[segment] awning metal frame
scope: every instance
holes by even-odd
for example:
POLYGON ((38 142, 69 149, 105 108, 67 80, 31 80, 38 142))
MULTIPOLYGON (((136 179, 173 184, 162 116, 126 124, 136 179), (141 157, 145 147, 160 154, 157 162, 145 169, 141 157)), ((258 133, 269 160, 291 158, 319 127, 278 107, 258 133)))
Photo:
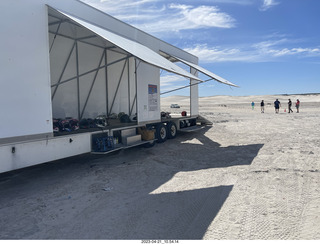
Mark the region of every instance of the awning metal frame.
POLYGON ((66 13, 60 10, 52 8, 53 10, 69 19, 101 37, 107 41, 112 43, 125 52, 130 53, 138 59, 148 64, 188 78, 188 79, 192 79, 200 81, 202 80, 186 71, 163 57, 154 51, 147 47, 137 42, 124 37, 117 34, 111 31, 96 25, 88 22, 66 13))
MULTIPOLYGON (((67 58, 60 74, 57 82, 50 87, 54 88, 52 95, 52 101, 56 94, 58 87, 63 84, 68 82, 75 81, 77 82, 77 95, 78 119, 81 120, 82 119, 93 89, 98 73, 101 69, 105 69, 106 98, 106 115, 108 116, 112 111, 114 103, 119 91, 119 87, 124 73, 125 67, 127 67, 128 75, 128 100, 129 116, 131 116, 135 105, 137 106, 136 99, 137 93, 137 87, 135 93, 135 98, 131 104, 130 97, 130 80, 129 59, 134 56, 130 54, 125 54, 116 50, 117 47, 113 45, 108 47, 101 46, 96 44, 84 41, 91 38, 102 38, 95 34, 83 37, 77 38, 59 33, 59 30, 62 24, 72 24, 72 21, 65 21, 61 19, 48 25, 58 25, 57 30, 54 32, 50 31, 48 32, 54 35, 52 43, 51 42, 49 53, 53 49, 56 36, 73 40, 74 42, 70 50, 67 58), (80 74, 79 71, 79 67, 78 44, 79 42, 99 48, 103 49, 103 51, 99 61, 98 67, 80 74), (109 107, 109 102, 108 81, 108 67, 115 64, 120 63, 118 62, 125 61, 118 83, 116 91, 110 108, 109 107), (82 109, 80 107, 80 77, 96 72, 91 83, 90 89, 85 99, 84 105, 82 109), (76 67, 76 76, 63 80, 62 79, 69 62, 75 51, 76 67), (118 53, 122 55, 127 55, 124 57, 109 63, 107 61, 107 50, 118 53), (103 65, 102 63, 103 59, 105 61, 103 65)), ((79 25, 75 25, 79 28, 85 28, 79 25)), ((54 18, 58 18, 55 15, 54 18)), ((138 84, 135 82, 135 86, 138 84)))
POLYGON ((238 86, 217 75, 195 64, 193 64, 189 62, 175 56, 167 53, 163 51, 160 51, 160 54, 173 62, 180 62, 190 67, 190 69, 192 68, 204 74, 209 77, 211 78, 206 80, 205 80, 192 84, 191 85, 191 81, 189 85, 188 85, 178 88, 168 91, 161 93, 160 95, 166 94, 171 92, 179 90, 190 87, 196 85, 200 84, 213 80, 217 81, 226 85, 237 87, 239 87, 238 86))

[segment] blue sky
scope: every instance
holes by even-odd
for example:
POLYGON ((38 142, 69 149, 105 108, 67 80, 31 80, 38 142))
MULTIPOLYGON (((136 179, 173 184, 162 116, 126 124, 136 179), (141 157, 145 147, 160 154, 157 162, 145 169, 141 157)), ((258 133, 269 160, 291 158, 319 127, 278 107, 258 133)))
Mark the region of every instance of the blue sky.
MULTIPOLYGON (((199 64, 214 73, 240 86, 240 88, 234 88, 212 81, 199 85, 199 96, 228 95, 240 96, 253 95, 320 93, 320 13, 320 0, 183 0, 179 1, 163 0, 81 0, 119 19, 199 57, 199 64)), ((186 80, 178 76, 163 72, 161 80, 161 93, 187 84, 186 80)), ((167 95, 189 95, 188 88, 167 95)), ((208 79, 208 77, 200 75, 203 80, 208 79)))

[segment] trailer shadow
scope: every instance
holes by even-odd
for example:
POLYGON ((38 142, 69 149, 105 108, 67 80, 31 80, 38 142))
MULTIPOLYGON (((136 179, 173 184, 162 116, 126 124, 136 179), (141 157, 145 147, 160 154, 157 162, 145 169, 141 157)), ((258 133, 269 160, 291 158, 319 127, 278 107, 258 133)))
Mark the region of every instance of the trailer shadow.
POLYGON ((202 239, 207 229, 218 213, 231 192, 234 185, 222 185, 197 189, 190 187, 186 190, 168 189, 155 191, 174 178, 177 173, 194 171, 206 169, 250 165, 263 145, 259 144, 223 147, 205 136, 206 130, 195 133, 183 134, 162 144, 158 144, 152 148, 133 148, 119 153, 101 157, 89 155, 84 155, 24 169, 0 175, 0 217, 0 239, 153 239, 202 239), (200 143, 185 143, 196 138, 200 143))
MULTIPOLYGON (((188 161, 193 161, 194 159, 197 163, 193 163, 189 165, 187 170, 197 170, 197 168, 203 169, 204 168, 224 168, 228 167, 246 165, 250 165, 260 150, 263 146, 263 144, 233 145, 225 147, 221 147, 221 145, 207 137, 205 134, 211 127, 207 127, 202 130, 195 133, 180 133, 178 137, 175 140, 179 142, 183 147, 183 152, 184 154, 180 156, 188 161), (198 144, 192 143, 184 143, 191 140, 195 139, 199 142, 198 144)), ((175 143, 177 142, 169 141, 169 143, 175 143)), ((169 147, 168 152, 170 151, 170 145, 169 147)))
MULTIPOLYGON (((95 223, 103 223, 99 227, 99 232, 96 231, 98 225, 89 225, 77 224, 73 228, 72 233, 78 232, 77 236, 72 236, 72 238, 79 238, 79 233, 82 239, 92 238, 92 233, 96 233, 95 239, 123 239, 127 240, 144 239, 154 240, 155 239, 162 240, 166 239, 181 240, 185 239, 192 240, 197 240, 202 239, 208 227, 219 211, 232 189, 232 185, 215 187, 177 192, 173 192, 157 194, 136 194, 140 196, 129 202, 119 202, 115 205, 111 204, 106 211, 96 212, 90 212, 90 217, 94 217, 95 223), (114 221, 105 221, 110 218, 114 221)), ((79 223, 86 221, 82 216, 83 221, 76 221, 79 223)), ((126 199, 123 195, 122 201, 126 199)))

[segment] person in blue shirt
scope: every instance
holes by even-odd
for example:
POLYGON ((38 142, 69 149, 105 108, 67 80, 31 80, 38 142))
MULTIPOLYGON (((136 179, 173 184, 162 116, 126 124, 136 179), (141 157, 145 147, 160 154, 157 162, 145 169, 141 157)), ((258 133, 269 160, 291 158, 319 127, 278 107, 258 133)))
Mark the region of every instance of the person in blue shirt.
POLYGON ((254 101, 252 101, 251 106, 252 106, 252 110, 254 110, 254 105, 255 105, 254 101))
POLYGON ((274 101, 275 112, 278 113, 279 113, 279 109, 281 106, 281 104, 279 100, 277 98, 275 102, 274 101))

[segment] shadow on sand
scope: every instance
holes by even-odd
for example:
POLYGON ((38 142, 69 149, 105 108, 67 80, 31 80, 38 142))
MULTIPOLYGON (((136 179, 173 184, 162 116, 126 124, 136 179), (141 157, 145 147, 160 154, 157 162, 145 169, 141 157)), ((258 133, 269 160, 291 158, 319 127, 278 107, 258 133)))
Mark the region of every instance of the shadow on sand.
POLYGON ((178 137, 163 144, 158 144, 153 148, 133 148, 120 153, 101 157, 89 155, 84 155, 28 168, 0 175, 0 239, 7 239, 156 239, 202 239, 208 227, 220 210, 232 190, 233 185, 222 185, 213 187, 180 191, 174 190, 156 194, 152 192, 170 180, 179 172, 245 165, 250 165, 263 145, 262 144, 222 147, 205 136, 206 129, 200 132, 179 135, 178 137), (184 143, 195 138, 201 142, 198 144, 184 143))

